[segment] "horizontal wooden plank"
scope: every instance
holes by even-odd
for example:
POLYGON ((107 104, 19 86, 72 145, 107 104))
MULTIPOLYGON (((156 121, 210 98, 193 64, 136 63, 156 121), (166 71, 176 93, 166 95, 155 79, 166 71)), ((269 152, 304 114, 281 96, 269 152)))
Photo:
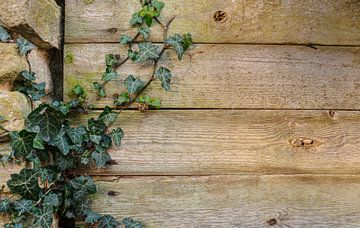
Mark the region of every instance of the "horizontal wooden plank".
POLYGON ((360 176, 240 176, 187 177, 125 177, 109 181, 97 181, 100 192, 93 201, 93 208, 101 213, 111 214, 119 219, 126 217, 133 217, 140 220, 148 227, 296 227, 358 227, 360 219, 360 196, 359 192, 360 182, 360 176))
MULTIPOLYGON (((315 49, 299 46, 255 45, 196 45, 190 53, 184 57, 183 61, 179 62, 172 50, 167 51, 161 64, 172 69, 174 75, 171 92, 164 92, 157 80, 152 85, 146 92, 150 95, 161 98, 163 108, 253 108, 276 109, 360 109, 360 48, 340 47, 319 47, 315 49)), ((124 80, 129 73, 140 76, 143 80, 147 80, 152 69, 149 65, 140 65, 132 63, 128 63, 120 67, 118 71, 121 77, 107 85, 108 98, 97 100, 96 92, 91 89, 93 81, 99 81, 104 71, 105 55, 110 53, 119 54, 124 58, 127 53, 126 49, 116 44, 81 44, 77 45, 65 45, 65 56, 72 60, 69 64, 65 64, 65 96, 67 100, 72 88, 79 83, 88 90, 89 102, 97 107, 102 107, 113 104, 112 94, 124 92, 124 80)))
MULTIPOLYGON (((284 1, 278 0, 267 1, 257 0, 211 0, 191 1, 163 0, 166 4, 161 21, 165 22, 175 14, 176 18, 171 27, 170 33, 185 33, 190 32, 193 36, 195 42, 226 43, 288 43, 305 44, 309 43, 331 45, 360 45, 360 2, 353 0, 340 1, 326 0, 305 0, 301 1, 291 0, 284 1)), ((133 0, 94 1, 90 4, 78 0, 66 0, 65 29, 65 43, 82 42, 118 42, 119 36, 125 34, 135 34, 136 31, 129 26, 129 22, 132 13, 139 9, 139 0, 133 0)), ((157 25, 153 32, 153 41, 162 41, 162 30, 157 25)))
MULTIPOLYGON (((307 174, 311 173, 324 174, 360 174, 360 112, 297 111, 289 111, 213 110, 169 111, 151 111, 143 113, 132 111, 122 113, 113 127, 122 127, 125 133, 125 137, 120 148, 114 148, 109 151, 113 159, 112 165, 105 169, 88 169, 84 172, 95 175, 205 175, 228 174, 307 174)), ((73 120, 76 124, 87 121, 89 115, 73 120)))

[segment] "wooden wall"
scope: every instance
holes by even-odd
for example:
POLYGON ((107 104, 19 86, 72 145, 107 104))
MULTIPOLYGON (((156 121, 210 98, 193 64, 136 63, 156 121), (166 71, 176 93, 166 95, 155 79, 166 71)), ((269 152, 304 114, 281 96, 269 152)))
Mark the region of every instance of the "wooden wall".
MULTIPOLYGON (((166 4, 161 20, 165 21, 172 16, 177 15, 169 34, 191 32, 196 44, 180 63, 172 52, 167 52, 161 63, 172 69, 175 75, 171 92, 163 92, 157 81, 145 93, 161 98, 164 110, 144 112, 125 111, 116 124, 124 129, 126 135, 122 148, 110 151, 115 162, 106 169, 85 171, 97 179, 100 192, 94 200, 94 208, 104 213, 109 213, 120 219, 129 216, 142 220, 149 227, 315 227, 360 227, 360 46, 360 1, 356 0, 188 0, 163 0, 166 4), (221 10, 225 16, 221 21, 215 20, 214 15, 221 10)), ((128 24, 129 17, 139 6, 137 0, 94 0, 90 5, 81 0, 66 0, 65 41, 65 58, 71 59, 65 65, 65 98, 76 83, 90 90, 92 81, 99 80, 104 69, 104 56, 111 53, 125 56, 127 51, 118 44, 120 34, 135 34, 128 24)), ((108 94, 118 93, 124 90, 123 81, 127 74, 131 73, 146 79, 151 69, 130 63, 119 69, 120 79, 109 84, 108 94)), ((112 97, 97 100, 94 92, 89 92, 89 100, 99 109, 112 103, 112 97)), ((161 28, 157 25, 153 32, 153 41, 161 42, 161 28)))

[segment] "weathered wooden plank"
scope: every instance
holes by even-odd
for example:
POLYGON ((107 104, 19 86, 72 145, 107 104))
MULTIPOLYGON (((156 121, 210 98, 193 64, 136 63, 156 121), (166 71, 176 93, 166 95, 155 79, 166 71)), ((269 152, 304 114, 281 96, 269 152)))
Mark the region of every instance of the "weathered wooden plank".
MULTIPOLYGON (((109 151, 113 159, 112 165, 105 169, 88 169, 84 172, 96 175, 200 175, 233 174, 307 174, 311 173, 322 174, 358 174, 360 170, 360 117, 359 112, 298 111, 225 110, 193 110, 189 111, 181 110, 169 111, 151 111, 144 113, 133 111, 123 112, 113 127, 122 127, 125 133, 125 137, 120 148, 114 148, 109 151)), ((74 123, 85 122, 90 116, 84 116, 80 119, 73 119, 74 123)))
POLYGON ((111 214, 120 219, 127 216, 142 220, 149 227, 270 227, 271 223, 275 227, 358 227, 360 219, 360 196, 359 192, 360 182, 359 176, 315 176, 311 175, 289 176, 235 176, 171 177, 124 177, 110 181, 97 181, 100 192, 94 200, 94 208, 102 213, 111 214))
MULTIPOLYGON (((163 108, 253 108, 276 109, 360 109, 360 49, 347 47, 319 47, 315 49, 299 46, 255 45, 196 45, 192 51, 180 63, 171 49, 168 51, 161 63, 173 70, 174 75, 171 92, 164 92, 161 88, 160 83, 155 81, 151 88, 147 90, 148 94, 161 98, 163 108)), ((65 56, 68 63, 65 67, 65 98, 69 95, 72 88, 77 84, 82 84, 89 92, 89 102, 97 107, 102 107, 113 104, 112 94, 124 91, 124 79, 129 73, 137 75, 146 80, 152 70, 149 66, 142 66, 132 63, 125 64, 119 69, 120 79, 107 84, 108 98, 97 100, 95 91, 91 89, 93 81, 100 80, 104 67, 105 55, 110 53, 126 55, 126 49, 116 44, 82 44, 78 45, 65 45, 65 56)))
MULTIPOLYGON (((330 45, 360 45, 360 2, 355 0, 344 0, 340 1, 326 0, 305 0, 301 1, 291 0, 282 1, 278 0, 263 1, 259 0, 212 0, 190 1, 162 0, 166 3, 161 20, 166 21, 175 14, 176 18, 171 27, 170 33, 192 33, 195 42, 226 43, 288 43, 307 44, 312 43, 330 45), (215 16, 217 12, 224 15, 223 19, 215 16)), ((129 20, 131 16, 139 7, 139 0, 126 0, 94 1, 90 5, 78 0, 66 0, 66 14, 65 39, 66 43, 81 42, 118 42, 119 36, 123 34, 133 34, 137 32, 129 26, 129 20)), ((153 41, 161 41, 162 37, 160 26, 156 26, 153 35, 153 41)))

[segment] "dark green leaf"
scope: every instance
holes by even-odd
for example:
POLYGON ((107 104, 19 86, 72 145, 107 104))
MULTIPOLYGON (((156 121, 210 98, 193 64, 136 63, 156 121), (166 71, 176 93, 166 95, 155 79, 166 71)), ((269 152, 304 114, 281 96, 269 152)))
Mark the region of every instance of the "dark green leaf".
POLYGON ((160 14, 165 5, 165 3, 157 1, 158 0, 152 0, 151 2, 152 6, 156 8, 156 10, 158 13, 159 14, 160 14))
POLYGON ((75 168, 74 167, 75 165, 75 161, 74 157, 70 156, 65 156, 61 155, 63 154, 57 153, 55 159, 55 163, 58 168, 63 171, 67 169, 75 168))
POLYGON ((45 207, 41 209, 39 208, 35 208, 33 214, 35 219, 34 220, 34 225, 36 226, 40 226, 43 228, 51 228, 52 223, 53 219, 53 212, 51 208, 45 207))
POLYGON ((15 202, 15 209, 19 214, 19 215, 27 213, 30 213, 32 210, 34 206, 34 204, 32 200, 30 200, 22 199, 22 200, 15 202))
POLYGON ((35 48, 35 45, 34 45, 30 42, 27 40, 23 38, 20 38, 16 40, 18 46, 19 52, 23 55, 25 55, 30 51, 35 48))
POLYGON ((39 175, 40 179, 42 183, 45 183, 46 181, 50 183, 54 182, 57 178, 57 174, 58 175, 55 170, 55 167, 51 166, 48 166, 44 168, 41 167, 37 169, 37 171, 39 175))
POLYGON ((35 73, 31 72, 24 70, 26 71, 22 71, 21 74, 22 77, 30 81, 32 81, 36 80, 35 73))
POLYGON ((83 142, 86 138, 87 131, 85 126, 79 126, 75 128, 71 128, 69 127, 65 128, 65 130, 66 132, 73 144, 79 144, 83 142))
POLYGON ((102 137, 99 135, 90 135, 90 140, 96 144, 100 144, 102 137))
POLYGON ((65 116, 59 111, 52 107, 46 104, 43 104, 39 106, 39 107, 29 114, 28 119, 31 124, 39 126, 40 128, 39 136, 41 137, 43 141, 48 142, 52 139, 53 139, 60 133, 65 116))
POLYGON ((75 95, 78 96, 83 96, 85 94, 85 90, 79 85, 76 85, 73 90, 72 90, 75 95))
POLYGON ((100 168, 103 167, 105 167, 106 163, 112 159, 105 149, 98 146, 96 150, 97 151, 92 152, 92 157, 95 161, 96 162, 96 166, 100 168))
POLYGON ((185 50, 184 51, 183 41, 183 37, 179 34, 175 34, 174 36, 170 37, 166 40, 166 43, 174 47, 175 50, 177 54, 179 60, 181 60, 185 50))
POLYGON ((145 25, 138 27, 138 31, 144 39, 146 41, 148 41, 150 37, 150 31, 149 27, 148 27, 145 25))
POLYGON ((105 72, 102 77, 102 80, 106 81, 110 81, 116 79, 117 79, 118 75, 119 74, 115 71, 111 71, 109 72, 105 72))
POLYGON ((134 221, 134 220, 130 218, 127 218, 123 219, 122 223, 124 224, 125 228, 141 228, 143 227, 141 223, 138 221, 134 221))
POLYGON ((114 100, 114 104, 117 106, 120 106, 130 101, 130 96, 128 92, 122 92, 121 95, 120 95, 114 100))
POLYGON ((110 125, 115 122, 116 119, 118 114, 111 109, 110 107, 106 106, 101 114, 99 115, 98 120, 102 121, 107 125, 109 126, 110 125))
POLYGON ((120 44, 127 44, 132 42, 132 37, 128 35, 124 35, 120 37, 120 44))
POLYGON ((25 157, 30 154, 34 150, 33 145, 33 141, 36 135, 35 133, 32 133, 25 130, 23 130, 19 132, 10 132, 11 139, 11 143, 10 143, 14 153, 14 155, 16 158, 21 157, 25 157))
POLYGON ((64 128, 62 128, 59 134, 53 139, 49 142, 49 144, 56 147, 61 151, 63 155, 65 155, 69 154, 70 150, 70 144, 69 140, 67 136, 64 128))
POLYGON ((155 77, 161 81, 161 85, 166 91, 170 91, 170 86, 172 74, 170 70, 164 67, 161 67, 157 69, 155 73, 155 77))
POLYGON ((113 129, 111 133, 111 137, 116 146, 120 147, 121 145, 121 141, 124 135, 124 133, 122 129, 120 128, 116 128, 118 129, 113 129))
POLYGON ((7 181, 7 184, 10 189, 12 193, 18 194, 24 198, 26 199, 37 200, 40 192, 41 192, 41 190, 38 184, 38 174, 35 170, 31 169, 22 169, 19 174, 11 174, 11 179, 7 181))
POLYGON ((132 16, 132 17, 130 21, 130 25, 134 27, 137 26, 141 25, 143 21, 143 17, 140 16, 139 13, 134 13, 132 16))
POLYGON ((139 53, 135 51, 131 50, 128 50, 128 56, 131 60, 136 62, 139 57, 139 53))
POLYGON ((101 120, 96 120, 93 118, 92 118, 88 120, 88 128, 90 132, 90 134, 96 135, 100 135, 105 132, 106 128, 106 127, 105 123, 101 120))
POLYGON ((11 38, 9 34, 4 28, 0 26, 0 40, 1 42, 5 42, 9 40, 11 38))
POLYGON ((124 82, 125 86, 127 87, 128 91, 130 94, 134 94, 138 92, 143 88, 145 84, 142 80, 131 75, 129 75, 124 82))
POLYGON ((94 183, 91 177, 87 176, 81 176, 76 178, 75 178, 70 181, 70 184, 74 191, 74 199, 78 200, 86 198, 88 195, 96 193, 97 191, 96 185, 94 183))
POLYGON ((97 213, 90 210, 90 211, 87 212, 85 222, 91 224, 97 223, 100 219, 101 218, 100 214, 97 213))
POLYGON ((113 216, 109 215, 105 215, 100 218, 99 228, 114 228, 120 224, 115 220, 115 218, 113 216))
POLYGON ((191 34, 189 33, 183 35, 183 40, 182 42, 184 50, 185 51, 191 47, 193 43, 191 34))
POLYGON ((138 48, 139 46, 139 51, 138 56, 136 60, 137 63, 139 63, 143 62, 147 60, 154 60, 160 57, 159 56, 158 46, 151 44, 153 43, 147 42, 143 42, 145 43, 139 43, 138 48))
POLYGON ((0 199, 0 213, 7 213, 10 209, 12 205, 12 202, 8 199, 0 199))
POLYGON ((105 58, 105 60, 107 68, 111 68, 117 64, 118 62, 118 60, 114 54, 107 54, 105 58))
POLYGON ((50 193, 44 197, 43 202, 43 206, 46 207, 50 208, 54 211, 52 212, 56 212, 56 210, 60 204, 60 201, 58 195, 54 193, 50 193))

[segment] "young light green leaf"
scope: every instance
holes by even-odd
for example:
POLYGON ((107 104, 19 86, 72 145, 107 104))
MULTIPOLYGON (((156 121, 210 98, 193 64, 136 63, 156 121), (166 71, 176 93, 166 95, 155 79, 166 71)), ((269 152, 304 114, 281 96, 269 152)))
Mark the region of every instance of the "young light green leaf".
POLYGON ((10 38, 11 40, 11 38, 8 32, 1 26, 0 27, 0 40, 1 42, 5 42, 9 40, 10 38))
POLYGON ((33 146, 34 148, 42 150, 46 148, 44 148, 44 143, 40 136, 36 135, 33 140, 33 146))
POLYGON ((151 98, 150 96, 146 95, 142 96, 139 96, 139 99, 138 97, 137 102, 142 103, 144 103, 148 105, 149 106, 154 107, 158 109, 160 109, 161 105, 161 100, 157 98, 151 98))
POLYGON ((138 56, 136 60, 136 63, 140 63, 145 61, 148 60, 154 60, 160 57, 159 56, 158 46, 151 44, 153 43, 147 42, 143 42, 145 43, 139 43, 138 48, 139 46, 139 51, 138 56))
POLYGON ((19 52, 23 55, 25 55, 33 49, 35 48, 35 45, 33 44, 29 41, 23 38, 20 38, 16 40, 16 44, 17 42, 19 52))
POLYGON ((18 194, 24 198, 27 199, 36 200, 39 198, 39 194, 41 190, 38 184, 38 173, 33 169, 22 169, 19 174, 11 174, 11 179, 7 181, 7 184, 10 189, 12 193, 18 194))
POLYGON ((121 43, 119 44, 126 44, 131 43, 133 38, 131 36, 127 35, 122 35, 120 38, 119 42, 121 43))
POLYGON ((183 40, 182 42, 184 50, 185 51, 191 47, 193 43, 192 39, 192 35, 189 33, 183 35, 183 40))
POLYGON ((161 85, 166 91, 170 91, 170 86, 172 75, 171 71, 165 67, 160 67, 156 70, 155 75, 155 77, 161 81, 161 85))
POLYGON ((113 129, 111 133, 111 137, 116 146, 120 147, 121 145, 121 141, 124 135, 124 133, 122 129, 120 128, 115 128, 117 129, 113 129))
POLYGON ((77 96, 83 96, 85 93, 85 91, 83 87, 79 85, 77 85, 73 88, 72 92, 77 96))
POLYGON ((105 215, 100 218, 99 228, 114 228, 118 226, 119 224, 115 219, 113 216, 109 215, 105 215))
POLYGON ((138 92, 143 88, 145 84, 141 79, 137 78, 136 79, 133 75, 129 75, 124 82, 125 86, 127 87, 128 91, 130 94, 134 94, 138 92))

